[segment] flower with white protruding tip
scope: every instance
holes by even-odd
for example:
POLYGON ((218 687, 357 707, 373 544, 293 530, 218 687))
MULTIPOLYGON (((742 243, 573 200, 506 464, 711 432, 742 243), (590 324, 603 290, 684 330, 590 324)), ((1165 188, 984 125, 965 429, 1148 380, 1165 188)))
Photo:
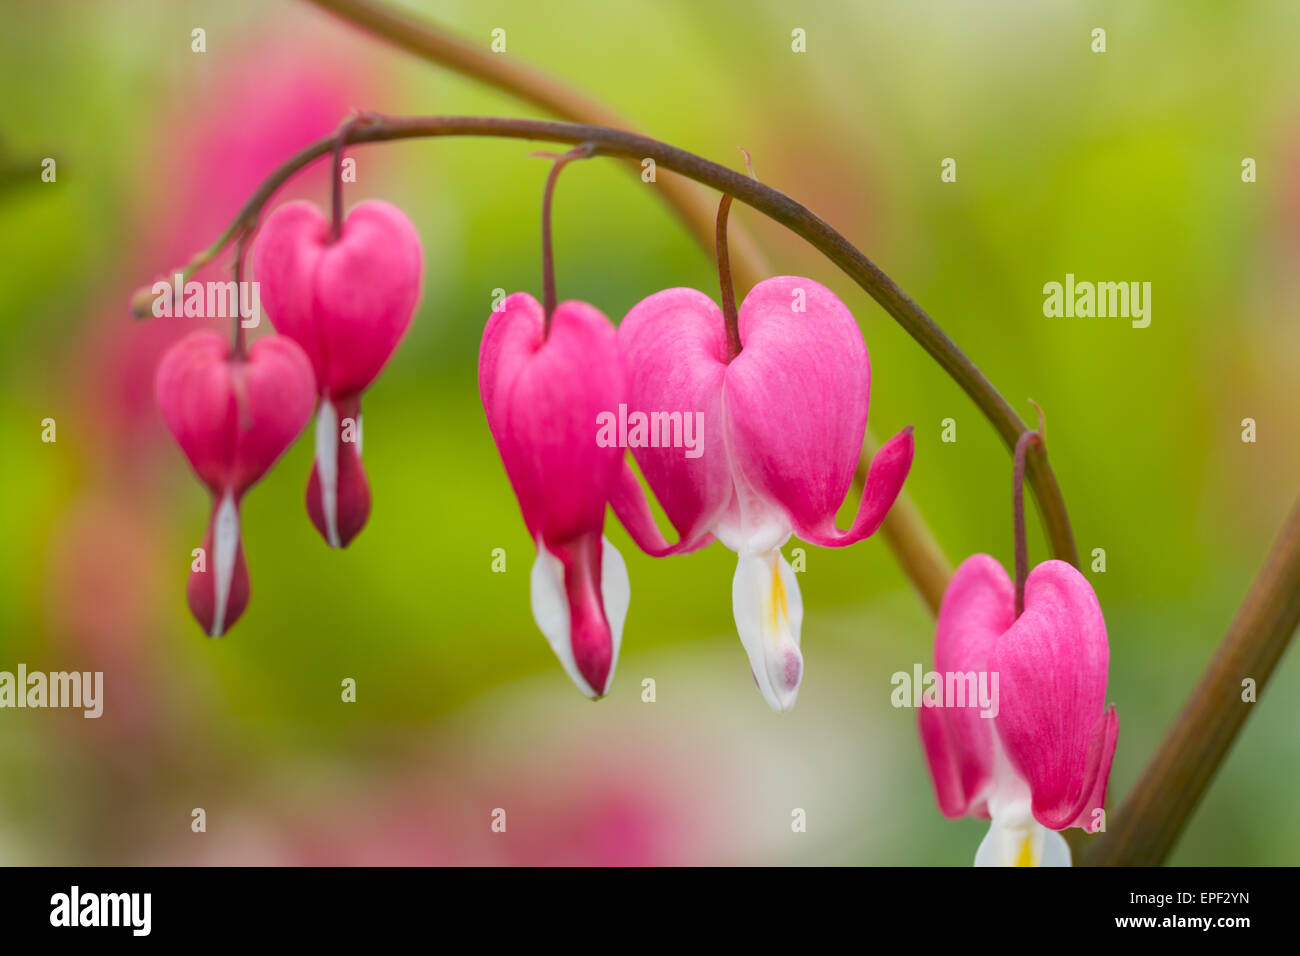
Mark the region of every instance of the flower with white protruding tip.
POLYGON ((631 589, 623 559, 603 535, 606 506, 622 467, 622 448, 601 446, 596 439, 596 416, 623 401, 624 375, 611 322, 592 305, 570 300, 557 305, 547 329, 542 306, 528 293, 514 293, 488 321, 481 342, 478 379, 485 414, 537 553, 530 577, 531 605, 535 620, 572 680, 585 695, 594 699, 606 694, 614 673, 631 589))
POLYGON ((260 230, 253 251, 254 270, 268 317, 276 330, 297 342, 310 357, 320 398, 315 432, 316 455, 306 494, 309 517, 331 547, 346 547, 366 523, 371 507, 370 490, 362 464, 361 393, 374 381, 408 330, 419 298, 423 260, 419 235, 409 218, 392 203, 368 199, 350 210, 336 238, 331 235, 331 223, 315 205, 305 201, 288 202, 275 210, 260 230))
POLYGON ((655 293, 632 308, 617 335, 627 366, 629 407, 703 413, 703 453, 690 458, 674 447, 636 447, 632 451, 650 487, 680 536, 677 545, 668 544, 656 527, 635 474, 625 465, 612 503, 619 518, 642 549, 655 556, 693 551, 717 539, 739 555, 732 591, 733 615, 758 688, 774 711, 785 712, 794 706, 803 670, 800 640, 804 604, 793 571, 779 549, 793 535, 819 546, 842 547, 874 534, 903 486, 914 453, 910 426, 884 444, 872 461, 857 515, 848 531, 835 528, 835 514, 848 493, 861 452, 867 418, 871 366, 861 332, 847 307, 829 290, 810 279, 785 276, 764 280, 751 290, 738 310, 739 354, 730 355, 722 310, 699 290, 680 288, 655 293))
POLYGON ((1058 831, 1076 826, 1092 832, 1099 820, 1118 734, 1118 718, 1114 705, 1105 705, 1109 653, 1105 622, 1093 589, 1080 572, 1067 563, 1053 559, 1036 566, 1025 581, 1023 613, 1016 617, 1014 585, 1001 565, 989 555, 977 554, 964 561, 954 574, 943 599, 936 630, 935 669, 942 674, 996 673, 1000 688, 996 717, 983 717, 976 708, 923 706, 919 714, 920 731, 941 812, 948 818, 971 816, 992 821, 990 829, 975 855, 976 866, 1070 866, 1070 849, 1058 831))
POLYGON ((203 564, 192 569, 187 588, 188 605, 208 636, 221 637, 245 610, 249 597, 249 579, 242 547, 239 508, 244 493, 263 476, 300 433, 310 417, 314 398, 312 367, 306 355, 290 338, 269 335, 255 342, 245 356, 233 355, 230 340, 211 331, 199 330, 178 341, 162 358, 155 375, 155 397, 164 419, 197 474, 213 495, 213 512, 203 544, 203 564))

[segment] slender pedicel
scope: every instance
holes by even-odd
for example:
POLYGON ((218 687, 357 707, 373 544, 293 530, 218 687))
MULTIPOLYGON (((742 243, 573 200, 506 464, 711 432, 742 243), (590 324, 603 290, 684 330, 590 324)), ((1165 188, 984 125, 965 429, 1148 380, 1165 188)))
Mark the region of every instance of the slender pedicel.
POLYGON ((1018 438, 1014 452, 1013 475, 1013 528, 1015 563, 1015 614, 1017 618, 1023 613, 1025 584, 1028 572, 1027 544, 1026 540, 1023 490, 1027 447, 1032 443, 1043 444, 1045 433, 1044 416, 1041 407, 1031 400, 1038 412, 1039 426, 1038 431, 1026 431, 1018 438))
POLYGON ((729 212, 733 198, 730 194, 724 194, 719 205, 716 238, 717 262, 720 282, 721 302, 725 325, 728 347, 728 363, 741 353, 742 347, 739 335, 738 318, 727 243, 727 227, 729 212))
POLYGON ((583 143, 563 154, 540 152, 533 155, 554 159, 554 163, 547 179, 544 189, 542 209, 542 274, 544 319, 543 324, 543 340, 548 336, 556 302, 551 216, 554 193, 560 172, 569 163, 575 160, 589 158, 595 154, 595 145, 583 143))

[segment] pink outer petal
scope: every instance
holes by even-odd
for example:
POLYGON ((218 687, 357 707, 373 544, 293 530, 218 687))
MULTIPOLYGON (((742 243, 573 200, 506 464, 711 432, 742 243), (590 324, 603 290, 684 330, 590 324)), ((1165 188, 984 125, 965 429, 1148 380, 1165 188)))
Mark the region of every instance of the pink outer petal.
POLYGON ((863 337, 849 310, 832 292, 809 278, 782 276, 763 281, 753 288, 738 310, 742 351, 727 369, 725 395, 729 444, 734 466, 760 496, 781 505, 800 536, 819 544, 843 545, 865 536, 887 508, 910 461, 910 437, 895 439, 901 443, 890 450, 865 498, 870 505, 849 533, 842 535, 834 530, 834 516, 849 489, 861 449, 867 419, 870 367, 863 337))
POLYGON ((503 310, 490 316, 480 349, 479 384, 486 415, 531 536, 541 535, 548 544, 564 542, 603 527, 605 508, 622 468, 623 449, 597 445, 597 419, 602 412, 616 412, 626 388, 612 324, 597 309, 583 302, 561 302, 553 315, 549 337, 542 341, 543 312, 539 302, 523 292, 506 298, 503 310))
POLYGON ((261 304, 276 330, 297 342, 308 353, 321 391, 328 385, 328 356, 316 308, 315 281, 321 258, 329 237, 330 224, 323 213, 310 201, 296 200, 277 207, 266 220, 259 231, 252 250, 253 277, 259 284, 261 304))
POLYGON ((1051 560, 1036 566, 1027 578, 1024 613, 999 640, 993 658, 993 669, 999 672, 1002 702, 996 724, 1007 755, 1032 788, 1034 817, 1043 825, 1057 830, 1074 825, 1090 813, 1104 793, 1116 742, 1117 718, 1104 712, 1109 653, 1105 623, 1094 591, 1082 574, 1066 562, 1051 560))
POLYGON ((329 242, 330 222, 314 204, 298 200, 277 208, 261 229, 253 251, 254 273, 267 314, 277 330, 298 342, 310 356, 321 393, 334 397, 354 396, 368 386, 381 371, 409 327, 419 297, 423 258, 418 232, 405 214, 391 203, 367 199, 348 212, 338 242, 329 242))
MULTIPOLYGON (((1014 620, 1014 587, 1002 566, 989 555, 975 554, 962 563, 953 576, 944 595, 936 628, 935 669, 939 674, 988 671, 998 639, 1014 620)), ((949 819, 969 815, 987 817, 986 797, 993 778, 995 757, 992 719, 980 718, 978 708, 922 707, 919 713, 920 730, 940 809, 949 819)))
POLYGON ((616 515, 634 541, 642 551, 654 557, 691 553, 706 546, 715 540, 712 534, 707 533, 693 541, 681 539, 675 544, 669 543, 660 531, 651 512, 646 495, 630 465, 624 462, 619 480, 610 500, 610 504, 616 515))
POLYGON ((313 379, 307 358, 299 347, 285 337, 273 335, 261 338, 249 348, 246 362, 233 362, 237 409, 241 412, 236 459, 235 490, 242 491, 261 478, 299 435, 310 420, 314 406, 313 379), (246 408, 240 408, 244 395, 247 400, 246 408))
MULTIPOLYGON (((702 540, 731 501, 733 487, 726 445, 723 411, 723 380, 728 370, 724 322, 720 309, 709 297, 694 289, 674 288, 651 295, 632 308, 618 328, 618 343, 627 368, 627 411, 703 413, 702 454, 694 459, 685 457, 683 449, 670 447, 631 449, 647 481, 682 541, 678 547, 689 551, 708 543, 702 540)), ((655 554, 654 538, 640 522, 634 495, 625 482, 619 515, 643 549, 655 554), (637 532, 645 532, 650 548, 641 541, 637 532)))
POLYGON ((1082 827, 1089 832, 1094 832, 1098 821, 1094 819, 1094 810, 1104 807, 1106 790, 1117 742, 1119 720, 1115 706, 1111 703, 1099 719, 1090 737, 1088 754, 1086 764, 1089 769, 1087 775, 1094 778, 1092 791, 1083 804, 1079 814, 1070 825, 1082 827))
POLYGON ((213 331, 201 330, 190 334, 171 347, 160 360, 155 376, 155 397, 165 422, 201 480, 215 493, 230 485, 236 415, 228 357, 231 350, 228 341, 213 331))
POLYGON ((231 361, 229 339, 207 329, 187 335, 162 357, 155 378, 155 395, 164 419, 199 476, 214 493, 231 488, 238 497, 264 474, 300 433, 310 417, 315 396, 311 368, 306 355, 292 341, 281 336, 267 336, 254 343, 244 361, 231 361))
POLYGON ((802 540, 824 547, 838 547, 855 543, 875 533, 898 497, 911 466, 914 452, 913 426, 908 426, 884 444, 877 452, 870 464, 857 514, 850 528, 843 532, 834 526, 834 512, 825 515, 819 527, 814 528, 795 523, 795 531, 802 540))

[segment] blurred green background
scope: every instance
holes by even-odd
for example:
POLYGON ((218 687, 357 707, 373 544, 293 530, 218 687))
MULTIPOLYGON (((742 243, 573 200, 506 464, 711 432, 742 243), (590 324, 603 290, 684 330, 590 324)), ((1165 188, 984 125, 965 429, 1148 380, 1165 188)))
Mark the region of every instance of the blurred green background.
MULTIPOLYGON (((349 203, 374 195, 399 203, 419 225, 427 256, 424 296, 409 337, 366 397, 366 464, 375 501, 369 527, 345 553, 325 549, 301 502, 312 455, 306 435, 244 502, 244 533, 254 598, 227 639, 205 640, 186 609, 183 588, 209 505, 151 404, 153 363, 193 322, 130 320, 127 297, 210 242, 266 172, 356 108, 392 113, 541 115, 503 95, 408 56, 300 2, 5 3, 0 41, 0 168, 0 670, 104 670, 106 708, 98 722, 60 710, 0 710, 0 863, 287 862, 969 864, 987 824, 945 821, 937 811, 911 712, 889 706, 890 674, 930 662, 934 624, 880 539, 839 550, 806 549, 803 689, 793 714, 774 716, 754 688, 730 615, 734 556, 720 546, 666 561, 642 556, 612 520, 609 535, 628 561, 633 599, 611 697, 593 706, 566 679, 528 612, 531 546, 478 405, 475 359, 494 289, 539 291, 538 205, 547 167, 524 142, 459 139, 360 147, 349 203), (507 810, 507 833, 489 832, 493 809, 507 810), (57 182, 40 182, 42 158, 57 160, 57 182), (807 833, 791 833, 792 809, 807 811, 807 833), (57 443, 39 440, 45 417, 57 420, 57 443), (357 703, 339 701, 346 677, 357 680, 357 703), (206 809, 207 832, 190 832, 194 807, 206 809), (496 547, 507 549, 507 574, 489 568, 496 547), (640 701, 645 677, 657 680, 657 702, 640 701), (193 28, 205 29, 207 53, 191 52, 193 28)), ((876 261, 944 327, 1023 414, 1038 400, 1081 552, 1106 549, 1107 572, 1089 574, 1107 617, 1121 733, 1110 789, 1113 813, 1210 656, 1296 495, 1299 470, 1300 112, 1296 97, 1300 6, 1293 3, 752 3, 474 2, 411 4, 475 43, 505 28, 508 53, 591 92, 653 135, 737 168, 747 147, 761 179, 818 211, 876 261), (1070 272, 1080 279, 1152 282, 1152 323, 1044 318, 1042 286, 1070 272), (1090 52, 1092 28, 1107 29, 1107 53, 1090 52), (1258 421, 1258 443, 1239 440, 1244 417, 1258 421), (957 159, 957 183, 939 181, 944 157, 957 159), (1241 182, 1242 158, 1257 160, 1258 182, 1241 182), (791 53, 793 28, 807 31, 807 53, 791 53)), ((833 287, 857 314, 873 359, 872 429, 885 437, 914 422, 918 448, 908 487, 954 563, 979 550, 1011 563, 1010 457, 972 403, 874 303, 797 237, 737 206, 777 273, 807 274, 833 287), (942 419, 956 419, 958 441, 940 442, 942 419)), ((616 321, 642 296, 678 284, 717 293, 712 264, 647 185, 606 160, 571 167, 557 196, 555 227, 559 295, 592 301, 616 321)), ((1179 864, 1300 863, 1300 660, 1282 664, 1174 853, 1179 864)), ((318 164, 285 193, 328 201, 318 164)), ((1048 556, 1031 513, 1031 561, 1048 556)))

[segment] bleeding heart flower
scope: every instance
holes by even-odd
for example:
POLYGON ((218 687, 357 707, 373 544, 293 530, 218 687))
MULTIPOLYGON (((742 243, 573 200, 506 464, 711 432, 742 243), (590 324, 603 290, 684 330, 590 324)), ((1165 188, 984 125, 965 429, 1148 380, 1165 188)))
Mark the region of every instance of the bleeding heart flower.
POLYGON ((614 672, 630 596, 629 580, 623 558, 603 536, 606 506, 622 468, 622 449, 597 444, 597 416, 615 409, 624 397, 624 377, 612 323, 593 306, 573 300, 558 304, 546 333, 542 305, 525 292, 506 298, 486 324, 479 356, 479 389, 488 422, 538 553, 530 577, 532 614, 571 678, 587 697, 598 698, 607 693, 614 672))
POLYGON ((1000 564, 988 555, 977 554, 964 561, 952 578, 942 602, 936 630, 935 667, 946 683, 947 675, 989 674, 988 683, 998 688, 994 716, 984 717, 978 707, 924 705, 919 713, 920 730, 941 811, 951 819, 969 815, 993 822, 974 859, 977 866, 1069 866, 1070 848, 1056 831, 1076 826, 1091 831, 1098 821, 1094 812, 1102 807, 1117 739, 1118 719, 1114 706, 1105 707, 1109 650, 1105 623, 1095 593, 1083 575, 1067 563, 1053 559, 1034 567, 1025 584, 1023 613, 1016 618, 1014 585, 1000 564))
POLYGON ((865 342, 851 313, 830 290, 807 278, 775 277, 755 285, 738 310, 741 352, 729 361, 723 313, 711 298, 693 289, 679 288, 656 293, 635 306, 617 330, 627 367, 629 407, 642 412, 703 413, 703 454, 688 458, 680 447, 633 447, 633 454, 681 540, 670 546, 658 531, 635 475, 626 465, 611 504, 642 550, 657 556, 694 550, 716 538, 739 555, 733 586, 733 613, 757 685, 774 711, 787 711, 794 705, 803 669, 799 640, 804 607, 794 573, 779 550, 792 534, 820 546, 837 547, 854 543, 875 532, 902 487, 914 453, 910 427, 883 445, 872 462, 857 517, 848 531, 837 530, 834 518, 850 487, 861 450, 867 420, 870 368, 865 342))
POLYGON ((246 358, 232 357, 230 341, 214 332, 201 329, 180 340, 163 356, 155 376, 155 396, 166 423, 197 474, 213 495, 213 511, 203 545, 203 562, 191 574, 186 591, 191 610, 208 635, 218 638, 234 624, 246 607, 249 596, 249 579, 241 542, 239 508, 243 494, 260 479, 300 433, 311 415, 315 389, 309 359, 293 341, 280 336, 266 336, 251 346, 246 358))
POLYGON ((366 523, 370 509, 370 492, 361 460, 362 434, 360 395, 378 375, 408 329, 419 297, 423 258, 418 232, 403 212, 388 202, 368 200, 351 209, 336 240, 331 238, 331 222, 311 202, 298 201, 279 206, 262 227, 253 252, 254 271, 268 317, 278 331, 298 342, 310 357, 321 399, 316 426, 316 456, 307 491, 307 506, 312 521, 331 547, 345 547, 366 523))

